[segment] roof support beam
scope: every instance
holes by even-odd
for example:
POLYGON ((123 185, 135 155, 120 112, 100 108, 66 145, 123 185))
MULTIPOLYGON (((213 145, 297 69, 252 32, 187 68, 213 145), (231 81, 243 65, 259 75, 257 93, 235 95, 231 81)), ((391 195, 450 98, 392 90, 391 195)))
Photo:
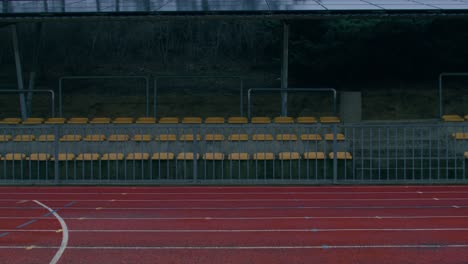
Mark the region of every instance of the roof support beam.
MULTIPOLYGON (((42 24, 43 23, 39 22, 35 24, 35 29, 36 39, 34 44, 33 42, 33 59, 31 71, 29 77, 29 86, 28 90, 32 91, 33 90, 35 89, 35 84, 38 66, 39 56, 41 47, 42 37, 42 24)), ((32 116, 32 105, 33 93, 31 92, 27 94, 26 104, 27 102, 27 110, 28 116, 32 116)))
MULTIPOLYGON (((24 86, 22 70, 21 58, 20 54, 18 36, 17 25, 15 24, 11 26, 12 40, 14 52, 14 56, 16 68, 17 77, 18 85, 18 90, 24 90, 24 86)), ((22 92, 19 96, 20 102, 20 108, 22 120, 27 118, 26 104, 25 101, 25 97, 23 93, 22 92)))
MULTIPOLYGON (((289 25, 287 22, 283 22, 283 34, 282 55, 281 78, 281 88, 282 90, 286 90, 288 87, 288 68, 289 38, 289 25)), ((281 93, 281 116, 286 116, 288 115, 287 104, 288 100, 288 96, 287 91, 283 91, 281 93)))

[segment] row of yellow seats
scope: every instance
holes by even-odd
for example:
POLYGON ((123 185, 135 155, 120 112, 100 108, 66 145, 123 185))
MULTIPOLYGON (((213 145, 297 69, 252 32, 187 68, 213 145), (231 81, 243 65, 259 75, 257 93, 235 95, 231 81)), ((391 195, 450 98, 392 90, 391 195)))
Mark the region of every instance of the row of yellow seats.
POLYGON ((455 133, 452 133, 452 138, 458 140, 468 140, 468 132, 459 132, 455 133))
MULTIPOLYGON (((175 158, 178 160, 192 160, 200 158, 200 154, 197 153, 195 157, 193 152, 185 152, 176 154, 169 152, 163 152, 150 154, 151 153, 127 153, 126 155, 123 153, 107 153, 103 154, 95 153, 83 153, 76 155, 72 153, 58 153, 58 161, 73 161, 71 160, 84 161, 113 160, 172 160, 175 158)), ((323 160, 327 157, 324 152, 306 152, 301 155, 299 152, 282 152, 277 155, 270 152, 264 152, 251 154, 242 152, 240 153, 231 153, 227 155, 227 160, 276 160, 297 160, 301 159, 310 160, 323 160)), ((0 156, 0 160, 5 161, 20 161, 24 160, 37 161, 55 161, 54 157, 47 153, 33 153, 28 156, 23 153, 8 153, 3 156, 0 156)), ((213 152, 211 153, 205 153, 202 155, 202 159, 207 160, 225 160, 226 156, 224 153, 213 152)), ((336 152, 337 159, 352 159, 351 153, 347 152, 336 152)), ((332 152, 328 154, 328 159, 334 159, 334 153, 332 152)))
MULTIPOLYGON (((202 118, 198 117, 186 117, 181 120, 177 117, 164 117, 159 119, 159 120, 153 117, 141 117, 136 119, 129 117, 119 117, 114 119, 103 117, 90 118, 81 117, 69 118, 71 119, 59 118, 50 118, 46 119, 42 118, 30 118, 23 120, 20 118, 6 118, 0 121, 0 124, 18 125, 19 124, 29 125, 46 124, 135 124, 180 124, 202 124, 203 122, 202 118)), ((324 123, 340 123, 340 118, 331 116, 329 117, 321 117, 318 119, 314 117, 299 117, 295 119, 291 117, 275 117, 273 120, 268 117, 254 117, 249 121, 253 124, 268 124, 273 122, 279 124, 291 124, 295 123, 304 124, 311 124, 319 122, 324 123)), ((226 120, 228 124, 249 124, 247 117, 231 117, 226 120)), ((204 120, 204 124, 224 124, 226 121, 224 117, 209 117, 204 120)))
POLYGON ((443 115, 442 118, 443 121, 448 122, 459 122, 468 121, 468 115, 466 115, 463 117, 459 115, 443 115))
MULTIPOLYGON (((100 142, 104 141, 117 142, 125 142, 130 140, 137 142, 148 142, 152 140, 159 141, 177 141, 177 134, 162 134, 154 136, 147 134, 137 134, 130 138, 130 136, 125 134, 111 134, 108 138, 102 134, 96 134, 83 136, 76 134, 70 134, 60 137, 59 141, 64 142, 77 142, 81 141, 92 142, 100 142)), ((276 139, 278 141, 297 141, 299 137, 295 134, 277 134, 275 138, 272 134, 254 134, 250 136, 247 134, 232 134, 228 136, 228 141, 248 141, 249 137, 253 141, 272 141, 276 139)), ((39 135, 36 139, 36 135, 17 135, 13 137, 12 135, 0 135, 0 142, 7 142, 11 141, 16 142, 30 142, 34 141, 43 142, 51 142, 55 141, 55 135, 51 134, 47 134, 45 135, 39 135)), ((320 141, 324 139, 327 141, 333 141, 335 135, 330 133, 323 136, 319 134, 300 134, 300 140, 305 141, 320 141)), ((222 134, 207 134, 203 137, 205 141, 224 141, 226 137, 222 134)), ((183 134, 178 137, 178 141, 194 141, 195 139, 193 134, 183 134)), ((341 141, 345 140, 345 136, 340 133, 336 135, 336 141, 341 141)), ((197 142, 202 140, 201 135, 197 134, 196 137, 197 142)))

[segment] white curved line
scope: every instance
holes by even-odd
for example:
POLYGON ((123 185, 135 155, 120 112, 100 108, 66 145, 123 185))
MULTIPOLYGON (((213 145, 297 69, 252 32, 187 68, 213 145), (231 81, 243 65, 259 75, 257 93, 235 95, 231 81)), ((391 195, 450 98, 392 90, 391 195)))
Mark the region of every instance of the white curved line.
POLYGON ((63 235, 62 236, 62 241, 59 249, 56 253, 54 257, 50 262, 50 264, 55 264, 58 262, 66 248, 67 247, 69 235, 68 228, 65 222, 60 215, 59 215, 53 210, 49 207, 42 203, 36 200, 34 200, 34 202, 48 210, 51 213, 55 216, 60 223, 62 230, 63 235))

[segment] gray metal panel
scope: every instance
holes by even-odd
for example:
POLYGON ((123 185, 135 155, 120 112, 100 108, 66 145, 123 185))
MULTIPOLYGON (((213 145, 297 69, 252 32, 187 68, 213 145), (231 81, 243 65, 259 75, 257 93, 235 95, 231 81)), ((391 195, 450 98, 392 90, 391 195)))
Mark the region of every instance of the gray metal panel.
POLYGON ((180 13, 205 14, 219 13, 226 14, 242 12, 249 13, 305 13, 310 14, 339 12, 344 13, 381 11, 386 12, 433 12, 468 11, 468 1, 464 0, 242 0, 238 1, 232 0, 0 0, 0 16, 46 14, 60 15, 75 14, 98 14, 115 15, 142 14, 176 14, 180 13))

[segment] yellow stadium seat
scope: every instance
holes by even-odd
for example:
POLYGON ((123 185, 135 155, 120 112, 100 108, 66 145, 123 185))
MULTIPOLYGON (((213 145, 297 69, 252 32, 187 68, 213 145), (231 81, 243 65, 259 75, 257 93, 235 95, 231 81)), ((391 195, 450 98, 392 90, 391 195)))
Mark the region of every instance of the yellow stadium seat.
POLYGON ((182 119, 182 123, 185 124, 200 124, 202 123, 202 119, 199 117, 185 117, 182 119))
POLYGON ((222 153, 206 153, 203 155, 203 159, 206 160, 224 160, 225 155, 222 153))
POLYGON ((26 155, 23 153, 7 153, 2 159, 2 160, 11 161, 18 161, 22 160, 26 158, 26 155))
POLYGON ((95 134, 91 135, 86 135, 84 139, 84 141, 91 142, 98 142, 105 141, 106 139, 105 135, 99 134, 95 134))
MULTIPOLYGON (((177 156, 177 160, 193 160, 194 158, 195 157, 193 152, 186 152, 182 153, 179 153, 177 156)), ((196 155, 196 159, 198 160, 200 156, 198 152, 196 155)))
POLYGON ((273 140, 273 136, 270 134, 255 134, 252 136, 252 140, 255 141, 271 141, 273 140))
MULTIPOLYGON (((179 137, 179 141, 194 141, 194 135, 192 134, 184 134, 179 137)), ((196 136, 196 140, 199 141, 201 140, 201 137, 198 133, 196 136)))
POLYGON ((134 118, 128 117, 119 117, 115 118, 112 122, 114 124, 132 124, 134 120, 134 118))
POLYGON ((89 121, 90 124, 110 124, 111 120, 110 118, 104 117, 96 117, 89 121))
POLYGON ((26 159, 33 161, 45 161, 50 160, 50 154, 44 153, 33 153, 26 159))
POLYGON ((276 136, 276 140, 279 141, 296 141, 297 139, 297 135, 293 134, 277 134, 276 136))
POLYGON ((160 152, 162 153, 153 153, 152 157, 150 158, 153 160, 173 160, 175 156, 174 153, 164 152, 160 152))
POLYGON ((159 124, 178 124, 179 122, 179 118, 175 117, 164 117, 159 120, 159 124))
POLYGON ((100 155, 97 153, 80 153, 76 158, 76 160, 81 161, 95 161, 99 160, 100 155))
MULTIPOLYGON (((75 154, 71 153, 59 153, 58 156, 58 161, 70 161, 74 159, 75 158, 75 154)), ((55 160, 55 158, 53 157, 51 157, 51 160, 55 160)))
POLYGON ((207 117, 205 120, 205 124, 224 124, 225 122, 225 121, 224 117, 207 117))
POLYGON ((21 123, 22 119, 20 118, 5 118, 0 122, 3 124, 12 125, 16 125, 21 123))
MULTIPOLYGON (((330 133, 326 133, 328 134, 325 134, 325 140, 328 141, 333 141, 334 139, 334 134, 330 133)), ((345 138, 344 134, 339 133, 337 134, 336 135, 336 139, 337 141, 341 141, 345 140, 345 138)))
POLYGON ((465 158, 468 159, 468 152, 465 152, 464 155, 465 158))
POLYGON ((176 141, 177 139, 176 135, 174 134, 159 134, 161 135, 156 135, 155 138, 156 141, 176 141))
POLYGON ((67 122, 69 124, 87 124, 89 120, 88 118, 84 117, 72 117, 74 118, 70 118, 67 122))
POLYGON ((468 139, 468 133, 456 132, 458 133, 452 133, 452 138, 458 140, 463 140, 468 139))
POLYGON ((50 142, 55 141, 55 135, 51 134, 46 134, 48 135, 40 135, 37 139, 37 141, 42 142, 50 142))
POLYGON ((224 135, 220 134, 206 134, 205 137, 205 141, 224 141, 225 137, 224 135))
POLYGON ((148 160, 149 158, 149 153, 128 153, 126 157, 127 160, 148 160))
POLYGON ((244 161, 249 160, 249 154, 247 153, 231 153, 228 155, 228 159, 231 160, 240 160, 238 161, 242 160, 244 161))
POLYGON ((305 152, 303 156, 304 158, 304 159, 308 160, 312 160, 313 158, 313 160, 317 159, 321 160, 325 159, 325 153, 323 152, 305 152))
POLYGON ((269 124, 271 123, 271 119, 268 117, 254 117, 251 119, 251 123, 254 124, 269 124))
POLYGON ((459 115, 443 115, 442 118, 443 121, 448 122, 462 122, 465 120, 459 115))
POLYGON ((468 115, 465 115, 464 117, 465 121, 468 121, 468 115))
POLYGON ((264 152, 260 152, 262 153, 256 153, 253 155, 253 159, 256 160, 274 160, 274 153, 264 152))
POLYGON ((310 117, 298 117, 296 121, 297 123, 302 124, 313 124, 318 122, 317 118, 316 117, 312 117, 308 116, 310 117))
POLYGON ((42 124, 44 122, 44 118, 28 118, 22 122, 22 124, 27 125, 35 125, 42 124))
POLYGON ((124 159, 124 154, 122 153, 106 153, 102 155, 101 160, 107 161, 111 161, 122 160, 124 159))
POLYGON ((18 142, 28 142, 33 141, 35 140, 35 136, 33 135, 18 135, 14 137, 13 141, 18 142))
POLYGON ((121 134, 113 134, 109 136, 108 141, 113 142, 124 142, 129 140, 129 135, 121 134))
POLYGON ((151 141, 151 135, 147 134, 137 134, 133 136, 132 140, 138 142, 147 142, 151 141))
POLYGON ((43 123, 48 124, 64 124, 66 121, 66 119, 64 118, 49 118, 43 123))
POLYGON ((248 119, 245 117, 229 117, 228 119, 228 123, 231 124, 246 124, 248 123, 248 119))
POLYGON ((137 124, 155 124, 157 120, 155 119, 157 118, 151 117, 140 117, 134 122, 137 124))
POLYGON ((229 135, 228 140, 231 141, 248 141, 248 134, 231 134, 233 135, 229 135))
POLYGON ((292 124, 294 123, 294 119, 291 117, 275 117, 274 119, 274 123, 281 124, 292 124))
POLYGON ((82 140, 82 136, 80 135, 69 134, 67 135, 63 135, 60 139, 61 142, 77 142, 82 140))
MULTIPOLYGON (((352 157, 351 153, 347 152, 336 152, 337 154, 337 159, 342 160, 346 159, 347 160, 352 159, 352 157)), ((329 158, 332 159, 334 159, 334 152, 330 152, 329 154, 329 158)))
POLYGON ((282 152, 278 154, 279 159, 282 160, 299 160, 300 158, 300 154, 297 152, 282 152))
POLYGON ((324 117, 320 117, 320 122, 323 123, 340 123, 340 119, 338 117, 332 116, 328 116, 324 117))
POLYGON ((12 138, 12 136, 10 135, 0 135, 0 142, 7 142, 11 140, 12 138))

